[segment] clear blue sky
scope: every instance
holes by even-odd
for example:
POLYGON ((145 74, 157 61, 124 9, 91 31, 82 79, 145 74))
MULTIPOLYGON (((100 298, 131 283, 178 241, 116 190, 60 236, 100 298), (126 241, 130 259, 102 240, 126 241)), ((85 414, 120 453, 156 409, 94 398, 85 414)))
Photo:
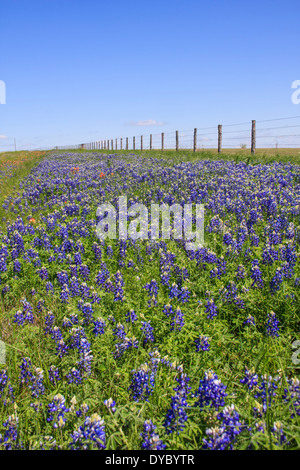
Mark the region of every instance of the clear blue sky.
POLYGON ((300 106, 291 102, 291 83, 300 78, 300 0, 279 1, 193 0, 123 0, 99 1, 85 0, 0 0, 0 79, 6 83, 6 104, 0 104, 0 151, 12 150, 14 137, 20 149, 72 144, 112 138, 189 129, 263 119, 300 115, 300 106))

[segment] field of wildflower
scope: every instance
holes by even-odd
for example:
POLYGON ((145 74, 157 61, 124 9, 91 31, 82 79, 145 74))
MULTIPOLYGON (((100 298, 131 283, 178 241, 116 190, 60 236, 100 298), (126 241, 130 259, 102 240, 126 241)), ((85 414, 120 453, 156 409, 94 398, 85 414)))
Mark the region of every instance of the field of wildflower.
POLYGON ((0 450, 58 450, 105 449, 109 450, 300 449, 300 387, 297 354, 291 345, 299 339, 300 321, 299 316, 300 166, 295 163, 277 162, 254 164, 226 159, 183 161, 160 157, 71 151, 67 153, 49 153, 38 161, 2 201, 0 244, 0 335, 3 357, 0 366, 0 450), (97 208, 103 201, 116 205, 119 196, 127 195, 128 203, 205 204, 205 245, 196 251, 187 250, 183 240, 119 240, 101 240, 96 236, 97 208))

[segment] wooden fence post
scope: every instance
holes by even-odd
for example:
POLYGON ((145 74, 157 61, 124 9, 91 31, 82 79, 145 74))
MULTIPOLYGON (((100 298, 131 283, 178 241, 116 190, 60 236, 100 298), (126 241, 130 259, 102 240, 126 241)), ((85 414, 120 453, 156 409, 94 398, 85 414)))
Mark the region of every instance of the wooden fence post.
POLYGON ((143 136, 141 136, 141 150, 143 150, 143 136))
POLYGON ((218 125, 218 153, 221 153, 222 151, 222 125, 218 125))
POLYGON ((176 130, 176 151, 178 151, 179 147, 179 139, 178 130, 176 130))
POLYGON ((135 135, 133 138, 133 150, 135 150, 135 135))
POLYGON ((120 138, 120 148, 122 151, 122 138, 120 138))
POLYGON ((256 144, 256 120, 252 120, 252 124, 251 141, 251 153, 254 154, 255 154, 256 144))
POLYGON ((164 133, 161 133, 161 150, 164 151, 164 133))
POLYGON ((110 145, 109 140, 107 140, 107 148, 109 151, 110 145))
POLYGON ((113 150, 113 139, 111 139, 111 150, 113 150))
POLYGON ((194 128, 194 132, 193 145, 193 151, 196 152, 197 148, 197 128, 194 128))
POLYGON ((150 150, 152 150, 152 134, 150 134, 150 150))
POLYGON ((116 144, 115 147, 117 151, 117 137, 116 139, 116 144))

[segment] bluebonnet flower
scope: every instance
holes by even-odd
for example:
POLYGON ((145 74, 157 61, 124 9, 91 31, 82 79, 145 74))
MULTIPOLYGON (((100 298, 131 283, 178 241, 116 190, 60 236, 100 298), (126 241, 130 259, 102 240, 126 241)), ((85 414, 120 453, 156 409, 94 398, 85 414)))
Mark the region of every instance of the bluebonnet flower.
POLYGON ((143 342, 144 346, 147 342, 154 342, 153 328, 150 323, 150 320, 149 322, 143 321, 141 321, 142 327, 140 328, 142 332, 143 342))
POLYGON ((156 370, 152 371, 151 367, 146 363, 137 368, 139 369, 130 371, 132 375, 131 379, 131 383, 128 389, 130 392, 130 396, 133 400, 138 401, 142 400, 149 401, 149 398, 153 391, 155 384, 155 378, 156 370))
POLYGON ((10 379, 8 377, 7 372, 5 369, 1 372, 0 370, 0 398, 4 399, 6 395, 7 398, 3 401, 4 406, 5 406, 9 403, 7 402, 13 403, 14 401, 14 395, 13 388, 9 383, 10 379))
POLYGON ((119 301, 117 300, 123 301, 124 299, 124 292, 123 288, 124 284, 123 278, 119 270, 117 272, 114 277, 115 278, 114 295, 114 301, 119 301))
POLYGON ((195 340, 196 347, 196 351, 199 352, 200 350, 205 351, 209 351, 210 348, 209 339, 207 336, 201 335, 195 340))
POLYGON ((64 284, 60 294, 60 298, 62 303, 68 303, 68 300, 70 296, 70 294, 67 284, 64 284))
POLYGON ((70 284, 69 289, 72 297, 80 296, 81 291, 80 290, 80 283, 76 277, 74 276, 73 276, 70 281, 70 284))
POLYGON ((93 314, 94 312, 90 303, 84 303, 82 307, 82 311, 84 320, 83 319, 83 324, 90 324, 93 320, 93 314))
POLYGON ((59 394, 55 395, 52 401, 48 405, 48 413, 47 422, 53 422, 53 426, 55 429, 59 427, 64 427, 66 422, 66 418, 65 414, 69 412, 69 407, 68 409, 65 405, 65 399, 63 395, 59 394))
POLYGON ((98 319, 93 320, 94 328, 93 327, 93 332, 95 335, 96 336, 104 334, 104 329, 106 325, 105 320, 101 317, 96 318, 98 319))
POLYGON ((276 271, 275 276, 271 279, 270 284, 270 289, 272 293, 273 293, 279 290, 281 285, 283 281, 283 274, 281 269, 279 266, 276 271))
POLYGON ((100 450, 106 448, 105 439, 105 431, 104 420, 96 413, 89 417, 86 418, 83 425, 79 427, 77 431, 74 431, 71 435, 72 441, 70 444, 70 448, 73 450, 87 450, 96 449, 100 450))
POLYGON ((279 378, 265 375, 261 376, 261 380, 262 378, 261 384, 257 387, 257 391, 254 397, 261 399, 261 403, 257 402, 253 410, 255 415, 262 416, 265 412, 266 414, 268 407, 269 409, 274 401, 273 397, 277 396, 276 395, 276 389, 279 387, 275 384, 279 381, 279 378))
POLYGON ((24 387, 23 386, 28 384, 33 375, 32 372, 32 364, 30 358, 27 357, 22 359, 22 362, 20 366, 21 371, 19 379, 20 379, 20 387, 24 387))
POLYGON ((15 273, 19 273, 21 270, 21 264, 19 260, 17 258, 14 262, 13 266, 13 270, 15 273))
POLYGON ((184 325, 184 317, 182 312, 179 307, 178 307, 175 312, 172 319, 170 330, 171 331, 175 330, 180 331, 184 325))
POLYGON ((147 290, 149 297, 151 297, 151 300, 149 300, 148 303, 149 308, 151 305, 151 301, 152 300, 154 305, 158 304, 157 303, 158 287, 158 285, 155 279, 152 279, 151 282, 143 286, 143 288, 147 290))
POLYGON ((90 275, 90 271, 88 266, 84 264, 82 264, 81 266, 80 264, 79 270, 80 274, 83 279, 88 280, 90 275))
POLYGON ((46 289, 49 294, 50 291, 53 295, 54 292, 54 289, 53 285, 49 280, 46 284, 46 289))
POLYGON ((134 323, 138 318, 134 310, 132 309, 125 314, 126 320, 126 322, 129 322, 134 323))
POLYGON ((153 424, 151 420, 146 420, 144 423, 143 427, 143 431, 141 434, 141 436, 143 440, 141 448, 144 450, 162 450, 166 448, 166 447, 160 439, 158 434, 155 433, 156 426, 153 424))
POLYGON ((99 286, 103 286, 107 279, 110 277, 110 273, 105 263, 101 263, 101 271, 99 271, 96 277, 96 284, 99 286))
POLYGON ((232 450, 237 437, 242 431, 242 424, 238 413, 235 409, 234 404, 227 406, 217 415, 217 419, 221 421, 221 425, 216 427, 207 429, 206 432, 208 439, 203 439, 203 449, 219 450, 223 450, 228 449, 232 450))
POLYGON ((29 388, 31 389, 31 393, 33 397, 37 398, 42 394, 44 394, 45 388, 43 382, 43 370, 40 368, 36 368, 35 367, 34 372, 30 378, 31 384, 30 382, 29 388))
POLYGON ((111 399, 113 398, 109 398, 109 399, 104 400, 104 404, 108 409, 112 411, 112 413, 115 413, 116 409, 116 404, 114 400, 111 399))
POLYGON ((248 324, 254 326, 255 326, 255 320, 253 316, 249 314, 247 318, 244 322, 244 324, 248 324))
POLYGON ((108 257, 111 258, 113 257, 113 250, 111 246, 107 246, 106 252, 108 257))
POLYGON ((120 339, 124 339, 126 335, 125 328, 121 323, 118 323, 114 329, 113 328, 112 332, 113 330, 114 340, 115 342, 118 338, 120 339))
POLYGON ((279 421, 275 421, 277 422, 274 422, 272 429, 271 427, 271 432, 275 441, 275 445, 280 446, 281 446, 286 443, 287 444, 288 444, 287 439, 284 433, 283 426, 283 424, 279 421))
POLYGON ((246 368, 244 377, 240 380, 240 383, 248 386, 248 389, 251 390, 256 387, 256 386, 258 383, 258 377, 256 373, 255 372, 254 368, 250 369, 246 368))
POLYGON ((48 334, 52 332, 52 328, 54 324, 55 318, 52 312, 50 310, 45 317, 45 321, 44 334, 48 334))
POLYGON ((59 283, 62 287, 66 284, 68 288, 69 280, 68 273, 66 271, 62 271, 57 273, 57 278, 59 283))
POLYGON ((296 415, 300 416, 300 380, 297 378, 292 378, 287 380, 288 388, 284 388, 284 394, 282 398, 283 398, 285 402, 290 402, 290 406, 291 418, 295 418, 296 415))
POLYGON ((209 371, 205 372, 204 379, 200 380, 199 387, 193 396, 198 398, 194 406, 199 406, 201 409, 205 406, 216 408, 218 411, 218 408, 225 405, 224 399, 227 395, 225 391, 227 387, 219 380, 217 375, 211 370, 207 370, 209 371))
POLYGON ((37 271, 39 275, 42 280, 47 280, 49 276, 46 267, 42 267, 38 270, 37 271))
POLYGON ((187 287, 182 287, 179 297, 179 300, 184 303, 189 302, 191 292, 190 294, 190 292, 187 287))
POLYGON ((80 293, 83 298, 90 298, 90 288, 85 282, 80 285, 80 293))
POLYGON ((24 297, 21 301, 22 306, 23 304, 23 308, 22 312, 20 309, 15 315, 14 318, 14 322, 21 326, 25 323, 30 323, 30 324, 34 323, 33 308, 30 304, 29 301, 28 303, 24 297))
POLYGON ((251 277, 253 280, 251 287, 256 287, 263 288, 264 284, 263 285, 262 273, 258 265, 258 260, 253 260, 252 264, 251 273, 251 277))
POLYGON ((171 399, 171 405, 167 413, 164 425, 167 434, 171 433, 176 432, 177 434, 184 429, 185 423, 188 419, 186 409, 188 407, 187 402, 187 397, 190 392, 191 387, 188 386, 189 378, 186 374, 182 373, 179 378, 175 378, 179 385, 174 388, 175 394, 171 399))
POLYGON ((174 298, 178 298, 180 295, 180 291, 177 284, 175 283, 173 283, 170 290, 169 294, 169 298, 173 299, 174 298))
POLYGON ((135 337, 130 338, 126 336, 121 340, 123 341, 120 342, 115 344, 116 351, 115 352, 114 357, 117 359, 121 357, 127 349, 131 348, 132 347, 137 348, 138 346, 138 342, 135 337))
POLYGON ((98 244, 94 242, 93 245, 93 249, 95 256, 95 260, 100 260, 102 258, 102 254, 101 245, 98 244))
POLYGON ((21 446, 17 443, 18 437, 18 426, 19 420, 16 413, 10 416, 9 416, 7 420, 3 423, 3 427, 6 429, 3 438, 1 434, 0 435, 0 446, 3 446, 5 450, 13 450, 21 448, 19 447, 21 446))
POLYGON ((175 314, 174 313, 172 306, 169 304, 168 304, 164 306, 163 313, 165 313, 168 318, 171 314, 175 314))
POLYGON ((271 311, 267 318, 266 333, 267 336, 274 337, 278 337, 279 335, 279 322, 276 317, 275 313, 272 311, 271 311))
POLYGON ((79 252, 76 252, 74 256, 74 261, 75 265, 80 265, 82 264, 82 260, 81 255, 79 252))
POLYGON ((59 371, 57 367, 53 365, 51 365, 48 372, 49 376, 49 380, 55 385, 61 380, 61 378, 59 374, 59 371))
POLYGON ((204 311, 208 314, 207 317, 208 319, 212 319, 213 317, 217 316, 217 307, 214 302, 214 300, 213 298, 209 300, 206 305, 206 310, 204 311))
POLYGON ((69 384, 73 383, 77 385, 82 383, 82 377, 80 371, 74 367, 75 368, 72 368, 70 372, 66 376, 67 379, 69 384))

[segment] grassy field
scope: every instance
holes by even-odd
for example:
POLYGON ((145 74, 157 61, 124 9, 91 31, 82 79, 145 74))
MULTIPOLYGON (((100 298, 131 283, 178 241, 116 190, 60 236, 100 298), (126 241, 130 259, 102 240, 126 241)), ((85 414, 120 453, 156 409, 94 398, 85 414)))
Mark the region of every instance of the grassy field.
POLYGON ((300 228, 300 159, 297 149, 276 154, 257 151, 254 157, 247 151, 219 154, 214 152, 168 151, 77 151, 21 152, 0 154, 1 213, 0 254, 0 338, 5 346, 5 359, 0 366, 0 449, 109 449, 128 450, 149 449, 186 450, 209 449, 300 449, 300 393, 299 370, 294 341, 299 340, 300 228), (188 251, 183 240, 99 240, 95 234, 97 206, 108 201, 116 207, 118 197, 125 194, 130 204, 189 202, 205 204, 205 246, 197 251, 188 251))

